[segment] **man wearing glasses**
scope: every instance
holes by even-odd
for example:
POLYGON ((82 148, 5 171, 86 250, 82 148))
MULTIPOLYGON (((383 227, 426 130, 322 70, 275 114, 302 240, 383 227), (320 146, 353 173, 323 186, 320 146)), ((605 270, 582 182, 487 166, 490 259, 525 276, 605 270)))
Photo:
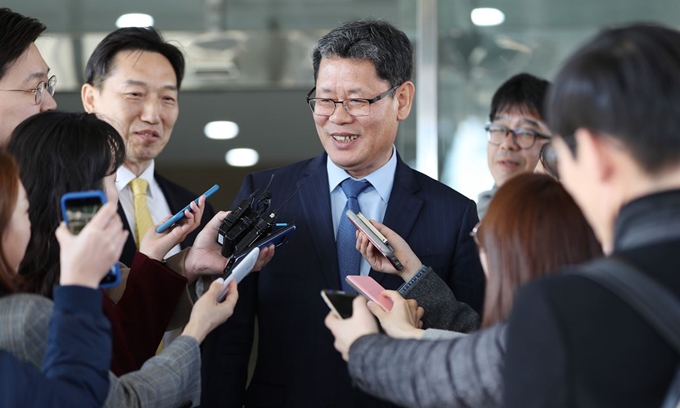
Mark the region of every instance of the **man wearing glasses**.
POLYGON ((400 158, 394 145, 399 123, 407 118, 411 109, 415 88, 412 82, 412 46, 404 33, 385 21, 365 20, 341 25, 320 39, 313 53, 315 86, 306 97, 324 152, 312 159, 247 176, 235 201, 239 203, 256 189, 263 191, 271 179, 272 208, 278 208, 287 198, 292 197, 281 211, 280 219, 294 220, 297 230, 288 243, 278 249, 273 261, 260 272, 249 276, 239 284, 240 301, 230 322, 218 329, 204 343, 202 404, 206 406, 249 407, 379 407, 385 405, 352 387, 345 363, 333 347, 333 337, 323 324, 329 311, 319 294, 322 289, 345 289, 346 275, 371 275, 385 288, 394 290, 404 283, 400 277, 371 271, 356 249, 356 229, 347 222, 346 210, 361 211, 367 218, 381 221, 405 238, 424 263, 434 268, 452 289, 457 298, 479 311, 483 302, 484 280, 475 245, 469 234, 477 220, 475 203, 442 184, 408 167, 400 158), (256 314, 258 319, 259 339, 255 372, 246 393, 246 376, 256 314))
POLYGON ((544 122, 543 109, 543 102, 549 86, 549 82, 526 73, 515 75, 500 86, 492 98, 491 109, 489 116, 490 123, 485 126, 488 140, 487 151, 488 166, 496 184, 493 188, 480 194, 478 200, 478 213, 480 220, 484 215, 489 203, 495 192, 505 181, 521 173, 534 171, 539 160, 540 152, 543 145, 550 141, 550 132, 544 122))
POLYGON ((55 109, 57 105, 53 97, 56 84, 56 75, 50 76, 48 67, 34 43, 41 33, 45 30, 45 26, 36 19, 26 17, 14 12, 7 8, 0 8, 0 147, 6 146, 15 127, 24 120, 40 112, 55 109))

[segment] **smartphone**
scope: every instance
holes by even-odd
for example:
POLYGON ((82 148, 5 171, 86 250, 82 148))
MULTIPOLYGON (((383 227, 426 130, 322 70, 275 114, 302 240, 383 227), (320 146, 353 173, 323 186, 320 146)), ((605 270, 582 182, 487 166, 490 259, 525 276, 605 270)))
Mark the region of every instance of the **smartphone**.
POLYGON ((348 318, 352 316, 352 303, 357 294, 334 290, 322 290, 321 295, 323 299, 333 313, 338 317, 342 319, 348 318))
POLYGON ((386 297, 380 294, 385 289, 370 276, 350 275, 346 277, 346 282, 361 295, 381 306, 386 311, 390 311, 393 306, 393 301, 389 298, 386 297))
POLYGON ((402 264, 394 254, 394 250, 387 240, 361 213, 356 214, 351 210, 347 210, 346 214, 349 219, 354 225, 355 227, 366 235, 371 243, 377 248, 379 252, 385 256, 396 269, 400 271, 404 268, 402 264))
MULTIPOLYGON (((294 224, 290 224, 276 230, 272 232, 268 235, 255 242, 251 247, 256 247, 261 250, 266 247, 273 244, 276 248, 288 242, 290 235, 296 230, 296 226, 294 224)), ((246 249, 240 253, 233 256, 235 262, 238 262, 241 258, 247 254, 249 249, 246 249)))
MULTIPOLYGON (((191 207, 189 203, 188 205, 178 212, 172 217, 156 229, 156 233, 162 233, 180 220, 185 217, 185 209, 191 211, 191 207)), ((219 189, 219 185, 216 184, 201 195, 206 195, 206 199, 209 197, 219 189)), ((200 196, 193 201, 197 204, 200 198, 200 196)))
MULTIPOLYGON (((62 216, 65 222, 73 234, 78 234, 106 202, 106 196, 102 190, 95 190, 94 191, 72 192, 64 194, 61 198, 61 204, 62 216)), ((108 288, 113 287, 119 284, 121 280, 121 275, 117 261, 106 276, 100 282, 100 288, 108 288)))
POLYGON ((217 302, 223 302, 225 299, 228 292, 228 286, 231 281, 236 280, 237 283, 240 283, 242 279, 250 273, 257 261, 260 251, 258 247, 255 247, 248 252, 239 263, 235 263, 232 267, 228 267, 223 277, 224 279, 222 289, 217 298, 217 302))

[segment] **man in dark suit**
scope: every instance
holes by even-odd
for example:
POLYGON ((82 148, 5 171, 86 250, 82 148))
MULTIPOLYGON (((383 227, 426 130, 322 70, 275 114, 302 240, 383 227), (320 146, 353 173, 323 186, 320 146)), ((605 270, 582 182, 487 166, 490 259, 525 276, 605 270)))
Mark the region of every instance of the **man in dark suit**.
POLYGON ((385 223, 406 239, 425 264, 433 267, 449 285, 458 299, 480 311, 484 292, 484 278, 475 245, 469 234, 477 220, 475 203, 442 184, 408 167, 397 154, 394 144, 399 123, 409 115, 415 90, 412 81, 412 46, 404 33, 385 21, 365 20, 345 24, 333 30, 319 41, 313 53, 315 87, 307 96, 318 134, 325 152, 314 158, 280 168, 252 174, 246 177, 236 203, 258 188, 262 191, 274 175, 270 188, 273 210, 291 198, 282 209, 279 218, 282 222, 295 222, 297 230, 288 243, 278 249, 274 260, 259 273, 247 277, 239 286, 240 301, 231 320, 208 339, 204 346, 202 405, 207 406, 252 407, 376 407, 382 404, 352 387, 345 363, 333 347, 333 337, 323 324, 328 309, 320 296, 321 289, 340 289, 345 274, 371 275, 386 289, 396 289, 402 282, 399 277, 371 271, 366 261, 358 261, 351 272, 344 262, 358 254, 351 241, 345 250, 336 245, 343 227, 344 209, 352 197, 368 217, 385 223), (246 377, 256 315, 258 320, 259 340, 255 372, 246 394, 246 377), (345 182, 364 184, 358 193, 345 192, 345 182))
MULTIPOLYGON (((82 99, 86 111, 96 113, 117 128, 126 143, 126 161, 118 170, 116 180, 119 196, 119 212, 127 229, 131 232, 120 261, 130 266, 141 237, 137 230, 134 200, 131 186, 139 179, 143 180, 147 204, 153 223, 157 225, 166 215, 176 213, 197 197, 195 193, 163 177, 155 171, 155 159, 162 151, 169 140, 179 112, 178 94, 184 74, 185 64, 182 52, 175 46, 165 41, 154 28, 121 28, 107 35, 96 47, 89 59, 86 68, 86 83, 82 88, 82 99)), ((200 227, 187 236, 185 240, 169 252, 170 256, 191 245, 200 231, 215 214, 212 207, 207 203, 200 227)))
MULTIPOLYGON (((632 266, 676 295, 680 296, 680 126, 680 32, 659 26, 635 25, 606 30, 575 53, 561 69, 549 93, 546 107, 550 128, 560 136, 555 142, 561 179, 583 211, 607 253, 632 266)), ((680 362, 680 355, 664 338, 620 297, 592 280, 568 272, 580 267, 571 267, 565 275, 551 277, 528 285, 519 295, 510 320, 507 345, 504 400, 507 407, 660 407, 680 362)), ((569 248, 545 248, 546 251, 561 251, 569 248)))

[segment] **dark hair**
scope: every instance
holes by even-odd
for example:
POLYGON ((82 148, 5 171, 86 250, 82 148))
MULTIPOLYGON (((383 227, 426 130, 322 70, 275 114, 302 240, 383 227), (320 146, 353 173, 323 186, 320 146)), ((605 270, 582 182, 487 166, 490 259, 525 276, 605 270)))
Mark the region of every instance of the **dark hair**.
POLYGON ((85 79, 87 83, 100 88, 114 68, 113 61, 116 55, 122 51, 143 51, 159 53, 165 57, 170 62, 176 75, 177 85, 179 91, 185 70, 185 59, 180 49, 164 40, 160 33, 152 27, 145 28, 133 27, 119 28, 107 35, 97 46, 88 60, 85 72, 85 79))
POLYGON ((550 86, 550 82, 527 73, 521 73, 510 78, 499 87, 492 98, 489 120, 493 122, 498 114, 508 110, 515 109, 535 115, 542 120, 544 119, 544 111, 543 106, 548 90, 550 86))
POLYGON ((563 266, 580 263, 601 255, 601 248, 589 224, 572 198, 558 181, 546 175, 529 173, 524 173, 511 178, 498 189, 490 203, 486 214, 477 231, 480 248, 486 253, 488 278, 486 286, 483 324, 486 328, 508 318, 518 289, 527 282, 554 271, 563 266))
POLYGON ((0 296, 16 292, 17 276, 13 266, 10 265, 6 257, 3 241, 4 235, 9 227, 18 198, 19 188, 19 176, 17 166, 13 158, 5 150, 0 150, 0 296))
POLYGON ((569 58, 558 74, 547 99, 547 117, 550 128, 562 137, 575 155, 574 132, 580 128, 588 129, 597 134, 606 134, 622 142, 636 162, 649 174, 654 174, 670 164, 676 164, 680 157, 680 61, 680 31, 656 25, 637 24, 624 27, 605 30, 569 58))
POLYGON ((92 114, 51 111, 37 114, 25 120, 14 131, 8 149, 16 158, 21 179, 26 190, 30 206, 29 215, 32 232, 27 251, 19 271, 24 280, 20 290, 51 296, 53 286, 59 281, 59 246, 54 233, 61 219, 60 198, 66 192, 102 189, 104 177, 113 173, 124 162, 125 154, 124 142, 119 134, 111 125, 92 114))
POLYGON ((331 31, 320 39, 314 49, 312 56, 314 75, 314 80, 316 81, 320 64, 322 58, 340 57, 371 61, 375 66, 378 77, 389 82, 391 87, 395 87, 411 79, 413 68, 413 51, 411 43, 405 33, 386 21, 373 19, 365 19, 358 21, 345 23, 331 31))
POLYGON ((16 61, 39 36, 46 28, 40 21, 34 18, 30 18, 14 12, 8 8, 0 8, 0 80, 4 77, 7 71, 16 61))

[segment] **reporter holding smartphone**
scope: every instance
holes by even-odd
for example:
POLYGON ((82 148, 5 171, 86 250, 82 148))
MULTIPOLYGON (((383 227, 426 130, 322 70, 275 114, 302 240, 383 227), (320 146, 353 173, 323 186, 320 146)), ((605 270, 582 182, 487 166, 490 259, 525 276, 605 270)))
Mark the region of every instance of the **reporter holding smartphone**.
MULTIPOLYGON (((602 251, 593 232, 577 205, 561 184, 549 176, 528 173, 515 176, 500 187, 491 201, 484 219, 473 231, 487 279, 483 321, 483 330, 468 335, 447 331, 418 329, 412 306, 396 291, 384 291, 395 303, 390 313, 359 298, 353 302, 354 313, 350 319, 340 320, 330 313, 324 321, 335 337, 335 347, 348 362, 350 375, 361 389, 375 396, 409 407, 495 407, 501 405, 507 324, 515 295, 521 286, 568 265, 581 263, 601 255, 602 251), (386 333, 393 338, 377 334, 378 329, 371 312, 378 317, 386 333), (415 339, 438 340, 424 342, 415 339)), ((423 304, 434 306, 430 311, 425 306, 425 316, 429 315, 430 328, 449 329, 453 314, 460 306, 449 289, 431 268, 424 267, 407 243, 393 231, 376 221, 376 226, 391 243, 404 266, 401 275, 407 282, 401 292, 423 304)), ((374 269, 389 273, 397 272, 362 234, 357 241, 357 247, 374 269)))
MULTIPOLYGON (((0 326, 1 338, 16 333, 31 337, 32 317, 53 308, 49 322, 47 346, 40 371, 26 362, 27 356, 22 353, 12 354, 3 348, 0 352, 0 406, 103 406, 109 390, 108 368, 111 356, 111 327, 101 308, 102 295, 98 288, 99 283, 119 257, 127 236, 114 204, 105 205, 78 236, 73 235, 63 223, 55 232, 60 246, 61 271, 60 284, 54 290, 54 303, 40 296, 16 293, 16 285, 21 279, 17 274, 18 266, 23 259, 31 235, 26 193, 20 181, 16 164, 8 153, 0 151, 0 264, 0 313, 7 322, 0 326), (29 315, 27 321, 21 318, 29 315)), ((15 338, 16 343, 24 345, 24 338, 15 338)))
MULTIPOLYGON (((221 256, 221 248, 215 239, 219 227, 227 213, 219 212, 199 234, 193 246, 163 263, 163 255, 180 239, 195 227, 204 200, 200 199, 193 215, 187 213, 187 222, 163 234, 150 230, 143 239, 142 252, 138 253, 127 276, 121 268, 124 278, 116 293, 107 290, 103 298, 104 307, 113 327, 113 358, 111 362, 110 391, 105 405, 111 407, 166 407, 198 404, 200 397, 200 344, 211 330, 231 316, 238 297, 236 286, 231 287, 227 298, 222 304, 215 301, 222 286, 218 279, 192 308, 184 308, 179 320, 186 329, 160 355, 153 357, 157 346, 171 319, 181 296, 185 296, 187 282, 202 274, 220 272, 228 260, 221 256), (117 362, 130 362, 139 366, 119 374, 117 362)), ((44 112, 27 119, 14 132, 9 148, 16 156, 31 206, 29 213, 33 235, 21 267, 37 288, 51 289, 60 270, 52 265, 59 260, 59 254, 51 253, 53 237, 49 235, 50 226, 58 224, 58 199, 67 191, 102 189, 108 194, 116 191, 113 181, 115 171, 125 154, 124 144, 115 129, 92 114, 78 113, 44 112)), ((42 310, 33 316, 21 315, 25 322, 30 321, 33 328, 26 332, 13 332, 0 339, 0 346, 14 353, 25 353, 25 360, 39 366, 46 346, 48 310, 42 310), (20 344, 16 344, 16 336, 29 336, 20 344)), ((256 270, 274 254, 266 248, 255 267, 256 270)), ((116 202, 115 197, 108 197, 109 202, 116 202)), ((4 322, 0 314, 0 327, 4 322)))

